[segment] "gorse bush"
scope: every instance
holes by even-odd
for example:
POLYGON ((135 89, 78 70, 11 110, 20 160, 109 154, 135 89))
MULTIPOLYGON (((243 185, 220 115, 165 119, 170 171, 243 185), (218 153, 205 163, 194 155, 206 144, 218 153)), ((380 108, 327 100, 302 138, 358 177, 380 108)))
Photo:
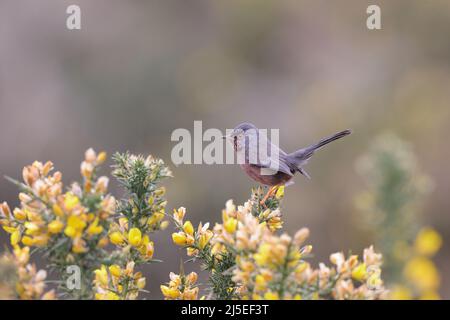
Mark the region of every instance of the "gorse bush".
POLYGON ((51 271, 55 271, 58 277, 57 297, 63 298, 86 299, 94 297, 100 299, 134 299, 145 285, 145 280, 139 272, 134 272, 135 266, 151 262, 154 250, 153 243, 149 238, 149 234, 165 227, 167 223, 163 221, 166 202, 163 197, 164 189, 157 186, 160 180, 171 175, 161 160, 125 154, 116 154, 113 174, 128 192, 126 199, 118 201, 107 192, 108 178, 104 176, 97 177, 99 167, 106 159, 106 153, 97 154, 89 148, 81 165, 82 183, 73 183, 64 193, 62 181, 62 174, 58 171, 52 174, 53 166, 51 162, 41 163, 37 161, 23 169, 23 182, 15 182, 20 188, 20 206, 12 211, 6 203, 1 204, 0 222, 6 232, 10 233, 10 242, 13 249, 11 259, 18 268, 18 282, 16 293, 19 298, 30 299, 54 297, 54 291, 42 296, 46 271, 35 272, 35 266, 28 264, 31 247, 34 252, 40 252, 47 261, 47 268, 51 271), (79 267, 79 282, 69 285, 71 273, 67 272, 70 266, 79 267))
MULTIPOLYGON (((227 202, 226 207, 222 212, 222 222, 210 229, 208 223, 195 229, 189 220, 184 220, 186 211, 183 207, 174 211, 173 217, 177 231, 172 236, 174 243, 185 248, 188 255, 201 262, 204 269, 210 271, 209 288, 206 297, 212 299, 380 299, 385 293, 380 275, 381 255, 374 252, 372 247, 365 249, 362 260, 355 255, 351 255, 346 258, 343 253, 336 253, 329 256, 333 266, 329 267, 321 263, 316 270, 306 261, 312 250, 312 245, 304 245, 310 231, 303 227, 292 237, 286 234, 277 235, 276 231, 282 227, 280 204, 284 194, 284 187, 280 187, 274 197, 270 198, 262 206, 263 193, 261 188, 253 190, 250 200, 242 206, 236 207, 231 200, 227 202)), ((161 286, 161 291, 167 299, 185 299, 197 298, 197 293, 185 296, 185 288, 179 285, 179 280, 172 275, 168 286, 161 286)))
MULTIPOLYGON (((260 188, 253 189, 249 201, 238 207, 229 199, 221 216, 221 224, 199 223, 196 227, 188 218, 184 207, 177 209, 171 214, 166 213, 165 189, 160 183, 172 174, 160 159, 124 154, 115 154, 112 174, 126 191, 117 199, 108 193, 108 177, 99 176, 100 167, 106 159, 106 153, 97 154, 89 148, 81 165, 82 181, 63 188, 61 172, 53 172, 53 164, 36 162, 23 169, 23 182, 14 181, 20 189, 20 205, 12 211, 6 202, 0 205, 0 223, 10 237, 11 250, 0 259, 0 291, 3 298, 38 299, 136 299, 146 286, 146 280, 140 271, 145 263, 163 262, 154 259, 155 245, 152 240, 152 233, 165 229, 171 221, 175 229, 171 235, 174 245, 184 248, 188 259, 185 263, 196 263, 210 275, 200 291, 196 272, 185 274, 182 265, 176 273, 170 272, 168 282, 161 285, 162 296, 166 299, 376 299, 388 297, 381 276, 382 256, 371 247, 364 250, 361 256, 339 252, 330 255, 330 264, 319 263, 316 268, 309 260, 312 254, 312 246, 307 243, 309 229, 302 228, 292 236, 282 233, 282 204, 285 188, 280 188, 262 204, 264 190, 260 188), (50 286, 46 271, 37 269, 29 260, 38 252, 46 262, 46 268, 56 280, 56 286, 50 286), (67 271, 74 266, 80 269, 79 277, 67 271)), ((423 252, 430 252, 430 230, 424 230, 416 245, 423 252)))
POLYGON ((430 178, 422 173, 410 145, 393 134, 385 134, 378 137, 368 151, 358 162, 358 168, 367 183, 367 190, 360 193, 356 199, 356 205, 362 214, 364 227, 372 233, 375 244, 384 254, 384 274, 389 284, 390 298, 397 299, 439 299, 438 291, 440 280, 439 272, 431 259, 441 247, 442 241, 441 236, 432 227, 422 227, 421 207, 424 195, 430 192, 432 185, 430 178))

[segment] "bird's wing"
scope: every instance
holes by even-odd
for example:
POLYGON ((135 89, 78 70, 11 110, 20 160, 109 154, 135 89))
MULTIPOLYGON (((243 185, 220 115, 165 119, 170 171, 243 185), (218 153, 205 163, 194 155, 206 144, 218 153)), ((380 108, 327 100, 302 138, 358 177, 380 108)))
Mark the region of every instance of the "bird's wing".
POLYGON ((268 169, 265 171, 261 174, 269 175, 274 174, 279 171, 287 174, 292 176, 293 174, 290 168, 285 160, 287 155, 286 153, 270 142, 264 134, 260 134, 256 140, 255 137, 249 137, 246 141, 248 148, 248 153, 246 156, 246 161, 263 169, 268 169))

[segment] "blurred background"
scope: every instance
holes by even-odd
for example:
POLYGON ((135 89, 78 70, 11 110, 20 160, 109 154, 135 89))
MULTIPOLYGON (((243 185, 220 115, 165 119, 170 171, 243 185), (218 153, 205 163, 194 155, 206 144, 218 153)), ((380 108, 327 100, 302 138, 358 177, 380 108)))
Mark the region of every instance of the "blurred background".
MULTIPOLYGON (((175 128, 193 129, 193 120, 202 120, 204 128, 230 129, 242 121, 250 121, 262 128, 280 128, 280 145, 289 152, 342 129, 353 128, 354 134, 317 153, 307 168, 313 180, 298 176, 294 185, 287 188, 284 203, 284 230, 291 234, 303 226, 310 228, 315 255, 313 262, 328 261, 330 252, 341 251, 358 253, 376 240, 361 221, 364 213, 355 206, 355 197, 368 186, 358 169, 358 159, 367 152, 376 137, 387 131, 409 142, 421 174, 426 174, 434 187, 424 196, 416 223, 433 226, 444 238, 444 246, 434 259, 441 274, 441 297, 450 299, 450 277, 445 272, 450 267, 450 253, 445 245, 450 233, 450 172, 447 167, 450 151, 445 140, 450 134, 450 41, 450 2, 446 0, 424 1, 416 0, 376 1, 382 12, 382 30, 368 30, 366 26, 366 7, 375 1, 348 0, 334 1, 302 0, 152 1, 86 0, 60 1, 2 0, 0 5, 0 175, 21 178, 22 167, 36 160, 52 160, 66 183, 79 179, 79 165, 88 146, 109 152, 128 151, 162 157, 171 168, 175 177, 166 183, 169 208, 185 206, 193 223, 221 221, 220 213, 227 199, 233 198, 238 205, 247 200, 254 183, 234 165, 172 165, 170 155, 174 143, 169 140, 175 128), (71 4, 80 5, 82 14, 82 30, 66 30, 66 7, 71 4)), ((172 227, 155 235, 155 257, 165 262, 145 266, 150 293, 142 297, 161 299, 159 285, 168 280, 168 270, 177 271, 186 254, 171 243, 172 227)), ((16 187, 3 179, 0 183, 0 197, 13 207, 18 204, 16 187)), ((120 195, 117 183, 112 180, 111 191, 120 195)), ((186 264, 186 270, 199 270, 198 264, 186 264)), ((3 231, 0 235, 0 247, 8 242, 3 231)), ((110 174, 109 168, 104 166, 103 174, 110 174)))

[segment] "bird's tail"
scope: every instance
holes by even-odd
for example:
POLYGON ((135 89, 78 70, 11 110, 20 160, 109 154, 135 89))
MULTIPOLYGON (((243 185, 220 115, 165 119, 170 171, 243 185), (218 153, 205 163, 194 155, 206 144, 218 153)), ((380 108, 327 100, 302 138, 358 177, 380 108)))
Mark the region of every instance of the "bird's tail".
POLYGON ((333 141, 337 140, 350 134, 351 134, 351 130, 345 130, 340 132, 339 132, 329 137, 327 137, 314 144, 307 148, 308 149, 316 150, 333 141))
POLYGON ((314 144, 302 149, 300 149, 288 155, 289 160, 298 168, 300 172, 306 176, 308 176, 306 172, 302 172, 301 167, 306 164, 307 160, 313 155, 315 151, 321 148, 329 143, 351 134, 351 130, 344 130, 333 135, 325 138, 314 144))

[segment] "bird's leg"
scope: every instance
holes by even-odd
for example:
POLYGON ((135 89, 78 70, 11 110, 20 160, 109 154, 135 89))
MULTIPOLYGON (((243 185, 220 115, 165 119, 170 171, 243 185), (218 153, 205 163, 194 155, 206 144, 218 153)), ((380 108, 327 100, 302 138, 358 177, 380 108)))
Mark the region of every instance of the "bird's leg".
POLYGON ((274 186, 272 186, 264 197, 260 202, 260 204, 265 206, 265 203, 269 197, 271 197, 276 191, 277 189, 278 191, 278 186, 276 185, 274 186))

